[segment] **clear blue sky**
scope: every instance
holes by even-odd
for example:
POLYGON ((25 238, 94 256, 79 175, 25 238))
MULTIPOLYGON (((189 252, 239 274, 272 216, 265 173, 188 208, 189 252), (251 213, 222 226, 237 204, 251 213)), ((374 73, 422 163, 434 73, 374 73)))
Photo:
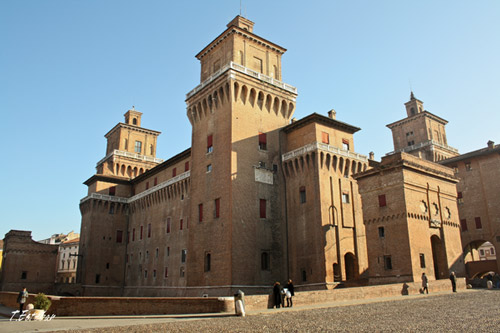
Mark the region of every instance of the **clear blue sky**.
MULTIPOLYGON (((87 194, 87 187, 81 183, 94 174, 96 162, 105 156, 105 133, 123 119, 123 114, 134 105, 143 115, 142 127, 161 131, 158 144, 158 157, 168 159, 190 146, 191 128, 185 110, 185 94, 198 84, 200 67, 194 55, 223 31, 227 23, 240 12, 240 0, 145 1, 99 0, 2 0, 0 4, 0 92, 1 110, 0 133, 4 149, 1 160, 0 238, 11 229, 32 230, 36 241, 52 234, 80 230, 79 200, 87 194)), ((353 1, 243 0, 243 15, 255 22, 254 33, 288 49, 283 58, 283 80, 297 87, 299 92, 295 116, 299 119, 313 112, 324 114, 333 107, 337 112, 337 119, 362 128, 355 136, 355 150, 365 155, 374 150, 377 159, 393 149, 391 133, 385 125, 405 117, 404 103, 409 99, 410 85, 427 110, 448 120, 448 143, 463 153, 484 147, 489 139, 499 143, 500 41, 500 1, 490 0, 353 1)))

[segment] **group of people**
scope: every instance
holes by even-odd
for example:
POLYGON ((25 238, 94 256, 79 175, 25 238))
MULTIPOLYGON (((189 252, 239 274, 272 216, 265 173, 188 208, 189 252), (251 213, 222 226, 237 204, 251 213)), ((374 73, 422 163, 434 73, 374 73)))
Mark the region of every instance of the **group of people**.
POLYGON ((281 306, 285 307, 285 299, 286 301, 286 307, 291 307, 293 306, 293 302, 292 298, 294 295, 294 287, 293 283, 291 279, 289 279, 287 284, 286 284, 284 288, 281 287, 280 282, 276 282, 273 287, 273 293, 274 305, 276 308, 280 308, 281 306))
MULTIPOLYGON (((422 286, 421 293, 425 293, 429 294, 428 286, 429 288, 428 278, 425 273, 423 271, 421 281, 422 279, 422 286)), ((452 271, 449 278, 451 282, 453 292, 456 292, 456 283, 457 279, 456 275, 454 271, 452 271)))

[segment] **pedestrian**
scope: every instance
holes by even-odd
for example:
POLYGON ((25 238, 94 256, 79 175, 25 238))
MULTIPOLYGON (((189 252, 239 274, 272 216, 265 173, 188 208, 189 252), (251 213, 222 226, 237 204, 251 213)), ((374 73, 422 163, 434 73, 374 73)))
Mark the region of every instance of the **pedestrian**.
POLYGON ((456 292, 456 276, 454 271, 452 271, 449 278, 450 278, 452 286, 452 291, 455 292, 456 292))
POLYGON ((496 272, 493 278, 494 285, 496 289, 500 288, 500 275, 497 273, 496 272))
POLYGON ((24 305, 26 302, 28 297, 28 293, 26 287, 23 287, 23 290, 19 292, 17 299, 17 303, 19 303, 19 311, 20 311, 19 315, 21 316, 23 312, 24 305))
POLYGON ((425 290, 427 294, 429 294, 428 287, 429 286, 428 282, 428 278, 425 273, 424 271, 422 274, 422 292, 423 294, 425 290))
POLYGON ((281 302, 281 287, 279 282, 275 282, 274 286, 273 287, 273 291, 274 305, 276 308, 280 308, 281 302))
POLYGON ((289 279, 287 284, 286 287, 288 291, 287 292, 286 299, 287 303, 287 307, 292 307, 293 305, 293 301, 292 297, 294 296, 294 287, 293 283, 291 279, 289 279))

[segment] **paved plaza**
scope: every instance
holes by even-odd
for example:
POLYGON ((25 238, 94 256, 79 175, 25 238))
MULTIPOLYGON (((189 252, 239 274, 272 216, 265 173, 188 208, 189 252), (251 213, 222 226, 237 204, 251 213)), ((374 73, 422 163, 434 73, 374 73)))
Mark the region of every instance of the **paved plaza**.
MULTIPOLYGON (((166 332, 320 332, 348 331, 353 332, 396 331, 428 332, 473 331, 495 332, 500 330, 500 290, 473 290, 456 293, 444 292, 435 294, 382 298, 370 300, 352 301, 282 309, 271 309, 251 312, 244 318, 217 314, 209 315, 183 316, 113 317, 102 319, 57 318, 50 322, 10 322, 4 319, 0 323, 0 332, 74 332, 75 330, 87 332, 166 332)), ((300 303, 298 297, 295 303, 300 303)))

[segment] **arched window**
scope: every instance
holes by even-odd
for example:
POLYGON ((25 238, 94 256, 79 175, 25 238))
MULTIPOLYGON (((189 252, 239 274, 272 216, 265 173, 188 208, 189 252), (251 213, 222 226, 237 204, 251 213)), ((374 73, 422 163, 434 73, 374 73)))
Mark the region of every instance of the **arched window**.
POLYGON ((135 118, 133 118, 133 125, 137 125, 137 119, 135 118))

